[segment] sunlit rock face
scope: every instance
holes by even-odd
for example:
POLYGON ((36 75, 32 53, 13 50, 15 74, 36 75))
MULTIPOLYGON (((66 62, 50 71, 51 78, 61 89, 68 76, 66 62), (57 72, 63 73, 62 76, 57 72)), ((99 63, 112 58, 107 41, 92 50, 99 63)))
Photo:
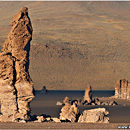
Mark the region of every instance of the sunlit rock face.
POLYGON ((120 80, 118 80, 115 86, 115 96, 113 97, 117 98, 126 99, 130 99, 130 84, 128 84, 128 80, 124 79, 120 80))
POLYGON ((2 115, 0 115, 0 121, 3 122, 12 121, 16 121, 20 119, 29 120, 30 118, 30 110, 31 112, 29 105, 30 101, 34 98, 34 92, 33 83, 29 75, 28 69, 29 67, 29 60, 30 42, 32 39, 32 33, 33 29, 32 28, 30 19, 28 15, 28 8, 26 7, 22 7, 19 11, 13 18, 10 24, 11 24, 12 27, 2 47, 0 55, 0 91, 1 107, 1 111, 2 115))

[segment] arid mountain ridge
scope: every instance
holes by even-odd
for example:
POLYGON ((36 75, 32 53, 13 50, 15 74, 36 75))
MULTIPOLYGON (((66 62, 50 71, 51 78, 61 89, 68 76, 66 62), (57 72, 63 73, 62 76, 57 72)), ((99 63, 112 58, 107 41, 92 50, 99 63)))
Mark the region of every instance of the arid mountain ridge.
POLYGON ((38 2, 0 2, 0 45, 1 47, 6 38, 11 27, 9 24, 13 15, 22 7, 25 6, 29 8, 29 16, 30 16, 33 28, 33 40, 31 41, 30 60, 30 69, 29 67, 30 74, 34 83, 35 89, 41 89, 43 85, 49 89, 56 90, 84 90, 87 85, 92 85, 92 89, 104 90, 105 89, 110 90, 114 90, 114 86, 117 80, 121 78, 125 78, 130 80, 130 67, 129 69, 130 61, 130 36, 129 38, 130 30, 130 2, 82 2, 84 1, 78 2, 38 2))

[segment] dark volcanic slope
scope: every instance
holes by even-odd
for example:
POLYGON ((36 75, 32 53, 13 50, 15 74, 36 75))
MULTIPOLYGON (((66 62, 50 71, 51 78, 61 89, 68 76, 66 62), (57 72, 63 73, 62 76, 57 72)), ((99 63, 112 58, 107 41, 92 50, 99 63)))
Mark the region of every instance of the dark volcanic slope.
POLYGON ((48 89, 84 89, 88 84, 92 85, 93 89, 114 89, 115 82, 120 78, 127 78, 130 82, 130 35, 130 2, 0 2, 0 45, 2 45, 10 29, 9 23, 13 15, 23 6, 27 6, 29 9, 29 13, 32 23, 34 31, 33 36, 30 55, 30 74, 33 80, 36 89, 41 89, 44 84, 48 89))

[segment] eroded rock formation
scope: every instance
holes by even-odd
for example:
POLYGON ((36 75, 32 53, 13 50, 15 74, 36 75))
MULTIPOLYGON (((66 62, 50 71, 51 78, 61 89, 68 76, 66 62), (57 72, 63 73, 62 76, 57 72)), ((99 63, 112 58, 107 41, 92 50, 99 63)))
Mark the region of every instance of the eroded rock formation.
POLYGON ((87 123, 109 123, 109 118, 106 116, 110 113, 104 108, 95 108, 97 109, 84 110, 82 114, 80 116, 78 120, 78 122, 87 123))
POLYGON ((130 84, 128 84, 128 80, 124 79, 120 80, 118 80, 115 86, 115 96, 113 97, 117 98, 126 99, 130 99, 130 84))
POLYGON ((60 120, 65 120, 63 121, 69 120, 71 122, 76 122, 79 112, 79 111, 78 107, 74 104, 73 105, 67 104, 63 107, 62 107, 60 115, 60 120))
POLYGON ((30 118, 30 109, 29 105, 30 101, 34 98, 33 87, 33 83, 29 75, 28 69, 29 65, 29 58, 30 42, 32 38, 32 32, 33 30, 31 24, 30 19, 28 16, 28 8, 24 7, 20 9, 20 10, 13 18, 11 22, 12 27, 9 33, 5 42, 2 47, 0 55, 0 91, 1 107, 1 111, 2 115, 0 115, 0 121, 5 121, 3 122, 10 121, 16 121, 20 119, 25 120, 29 120, 30 118))
POLYGON ((84 97, 84 101, 88 101, 86 102, 91 103, 92 99, 92 90, 91 86, 87 86, 89 87, 86 87, 84 97))

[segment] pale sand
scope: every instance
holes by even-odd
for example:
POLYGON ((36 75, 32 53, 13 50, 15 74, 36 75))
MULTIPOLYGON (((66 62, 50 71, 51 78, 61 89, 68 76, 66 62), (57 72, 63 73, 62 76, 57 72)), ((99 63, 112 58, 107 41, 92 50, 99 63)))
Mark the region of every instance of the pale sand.
POLYGON ((79 123, 49 123, 45 122, 43 123, 0 123, 0 129, 117 129, 119 125, 124 126, 124 125, 126 126, 130 125, 130 123, 118 123, 102 124, 93 124, 89 123, 91 124, 79 123))

